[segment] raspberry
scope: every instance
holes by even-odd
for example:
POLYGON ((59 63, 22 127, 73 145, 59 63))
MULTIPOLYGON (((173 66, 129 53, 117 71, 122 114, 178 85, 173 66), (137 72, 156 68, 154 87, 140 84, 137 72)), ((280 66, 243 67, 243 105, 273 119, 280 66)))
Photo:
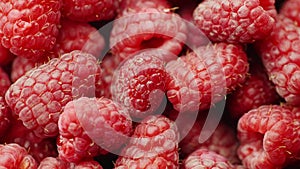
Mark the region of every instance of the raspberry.
POLYGON ((87 23, 85 23, 77 22, 64 19, 61 22, 61 26, 57 40, 57 41, 53 49, 49 52, 50 58, 55 58, 60 56, 63 54, 68 53, 74 50, 80 50, 83 52, 89 53, 94 55, 98 57, 101 53, 101 52, 104 47, 104 39, 101 34, 97 31, 98 30, 87 23))
POLYGON ((130 114, 132 118, 143 118, 156 112, 159 107, 163 101, 163 97, 165 90, 166 82, 165 84, 165 79, 167 76, 165 69, 165 62, 158 58, 159 55, 153 52, 149 52, 145 51, 147 52, 142 52, 132 57, 127 59, 115 72, 112 82, 111 86, 112 98, 123 105, 128 109, 130 114))
POLYGON ((197 49, 196 53, 194 52, 189 53, 185 56, 182 56, 175 61, 168 62, 165 69, 170 77, 167 83, 167 95, 169 100, 177 111, 189 111, 204 110, 209 108, 211 103, 215 103, 225 97, 225 88, 227 88, 227 94, 233 90, 239 85, 245 81, 248 70, 248 63, 246 54, 241 46, 232 44, 222 43, 218 43, 211 46, 203 46, 197 49), (201 56, 196 55, 201 53, 201 56))
POLYGON ((92 21, 107 20, 113 19, 116 15, 116 9, 117 11, 119 5, 119 1, 111 0, 88 0, 84 1, 76 0, 62 0, 63 2, 62 11, 62 15, 67 18, 72 20, 79 21, 88 22, 92 21))
POLYGON ((223 169, 233 169, 234 167, 226 158, 214 152, 207 149, 198 149, 195 151, 187 157, 184 161, 184 169, 194 169, 199 168, 212 169, 216 168, 223 169))
POLYGON ((254 62, 250 63, 250 76, 242 86, 238 88, 231 94, 229 96, 226 103, 227 109, 233 119, 239 119, 241 116, 249 111, 262 105, 273 104, 279 102, 279 97, 275 89, 274 84, 270 81, 262 64, 257 58, 254 62))
POLYGON ((102 169, 101 165, 95 161, 91 160, 84 161, 77 164, 69 163, 61 160, 57 158, 51 157, 46 157, 48 158, 44 158, 42 162, 39 164, 38 169, 83 169, 81 168, 88 169, 102 169))
POLYGON ((45 0, 25 1, 13 0, 5 0, 0 2, 0 38, 3 46, 9 49, 13 54, 30 59, 37 59, 43 56, 45 52, 52 49, 56 41, 56 38, 58 34, 58 26, 60 19, 61 14, 60 12, 61 4, 61 0, 53 0, 51 1, 45 0))
POLYGON ((127 58, 134 53, 144 49, 155 48, 172 53, 175 55, 179 54, 186 39, 186 35, 185 34, 187 30, 186 26, 182 20, 177 14, 168 12, 162 12, 161 10, 154 8, 142 8, 141 10, 137 10, 123 15, 118 19, 114 21, 114 23, 111 34, 110 39, 110 45, 112 53, 122 59, 126 59, 127 58))
POLYGON ((150 169, 154 168, 158 169, 173 168, 178 168, 179 166, 178 144, 179 134, 175 123, 163 116, 149 116, 141 122, 136 128, 133 135, 130 140, 127 146, 123 150, 121 156, 117 159, 115 169, 128 169, 132 168, 141 169, 150 169))
POLYGON ((33 130, 36 135, 41 138, 52 137, 58 135, 57 121, 65 105, 74 98, 77 98, 81 96, 90 95, 94 94, 95 76, 100 73, 100 68, 95 57, 89 54, 78 51, 74 51, 63 55, 59 58, 54 58, 47 63, 31 70, 21 77, 12 85, 11 85, 6 94, 6 101, 13 111, 24 124, 29 129, 33 130))
POLYGON ((29 169, 36 169, 37 167, 37 163, 32 156, 29 155, 26 149, 22 147, 17 144, 11 143, 13 144, 4 144, 6 145, 0 144, 0 157, 1 155, 0 166, 1 168, 12 169, 20 168, 29 169))
POLYGON ((5 95, 6 91, 7 91, 11 84, 10 80, 6 72, 0 67, 0 97, 5 95))
POLYGON ((85 158, 91 158, 101 154, 108 153, 102 149, 115 151, 119 149, 126 140, 119 136, 122 134, 128 136, 131 132, 132 125, 128 112, 111 100, 106 98, 101 98, 99 99, 82 97, 77 100, 71 101, 65 106, 64 111, 60 117, 58 122, 59 128, 59 135, 58 145, 59 157, 64 160, 71 162, 78 162, 85 158))
POLYGON ((131 13, 135 13, 151 9, 155 9, 163 12, 171 8, 170 4, 165 0, 155 0, 151 1, 145 0, 125 0, 127 1, 122 1, 121 6, 120 5, 121 9, 120 16, 125 15, 127 15, 131 13))
POLYGON ((110 88, 115 70, 116 70, 121 62, 119 58, 114 56, 110 54, 107 54, 103 59, 100 64, 100 65, 102 69, 102 74, 99 76, 97 76, 96 91, 96 97, 103 97, 110 98, 112 97, 111 93, 110 88))
POLYGON ((13 60, 15 56, 11 53, 10 53, 8 49, 4 48, 1 44, 1 41, 0 44, 0 66, 7 65, 13 60))
POLYGON ((280 10, 280 14, 281 14, 287 17, 296 22, 297 22, 298 25, 300 25, 300 19, 298 13, 299 15, 300 9, 300 1, 296 0, 286 0, 282 5, 280 10))
POLYGON ((0 137, 4 136, 7 132, 7 131, 11 124, 11 111, 5 101, 3 97, 1 95, 0 97, 0 137))
POLYGON ((240 142, 240 146, 238 149, 238 153, 239 157, 242 161, 244 166, 250 169, 257 168, 279 168, 283 167, 287 164, 296 159, 299 154, 300 150, 300 140, 299 142, 300 133, 298 128, 300 123, 300 112, 299 108, 285 106, 273 105, 264 105, 250 111, 242 116, 239 120, 237 130, 238 128, 238 137, 240 142))
MULTIPOLYGON (((198 149, 206 149, 214 152, 221 155, 227 159, 232 163, 238 163, 239 161, 236 152, 238 146, 238 142, 237 140, 235 131, 231 128, 223 123, 220 123, 208 140, 207 140, 203 143, 199 143, 199 138, 202 130, 202 126, 203 126, 205 122, 204 120, 206 119, 200 119, 195 122, 193 126, 189 132, 180 143, 179 146, 181 150, 183 156, 186 157, 190 154, 198 149)), ((184 127, 184 124, 181 125, 184 127)), ((177 126, 180 127, 182 126, 177 126)))
POLYGON ((258 52, 261 57, 270 79, 275 84, 276 90, 279 95, 284 98, 286 102, 293 105, 298 106, 300 102, 300 83, 299 79, 300 75, 299 67, 300 65, 299 61, 300 53, 299 47, 300 37, 300 28, 291 20, 284 16, 279 14, 277 18, 276 26, 274 28, 273 32, 265 39, 255 43, 256 48, 258 52))
POLYGON ((7 143, 16 143, 21 146, 28 150, 28 153, 38 162, 39 162, 44 158, 50 156, 54 157, 58 155, 56 148, 55 140, 51 138, 49 139, 41 139, 36 137, 33 132, 26 128, 22 123, 23 122, 15 119, 11 119, 11 126, 7 132, 6 136, 0 141, 7 143))
POLYGON ((223 0, 205 0, 198 5, 194 12, 194 20, 196 25, 200 29, 208 36, 210 40, 217 42, 242 43, 251 43, 256 40, 264 38, 269 35, 273 28, 275 23, 276 10, 275 7, 275 0, 231 0, 227 1, 223 0))

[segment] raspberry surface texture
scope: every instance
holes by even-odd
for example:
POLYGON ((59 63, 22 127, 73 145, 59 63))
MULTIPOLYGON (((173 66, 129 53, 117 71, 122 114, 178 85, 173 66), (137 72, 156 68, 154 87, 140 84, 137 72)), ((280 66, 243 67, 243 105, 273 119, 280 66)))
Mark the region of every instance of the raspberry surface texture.
POLYGON ((82 96, 93 95, 95 91, 94 87, 95 85, 95 78, 96 74, 100 73, 100 68, 95 57, 89 54, 78 51, 73 51, 73 52, 65 54, 59 58, 55 58, 45 64, 33 69, 20 78, 12 85, 10 87, 6 94, 6 101, 12 110, 24 124, 29 129, 33 130, 37 136, 43 138, 56 136, 58 133, 57 123, 59 116, 63 110, 64 106, 71 100, 82 96))
POLYGON ((297 0, 285 0, 283 4, 280 9, 280 14, 281 14, 289 18, 294 21, 299 25, 300 25, 300 20, 299 16, 300 8, 300 2, 297 0))
POLYGON ((240 143, 238 150, 238 154, 245 167, 250 169, 259 168, 282 168, 295 160, 299 157, 300 144, 299 137, 300 112, 299 108, 291 107, 284 105, 264 105, 254 109, 253 109, 241 117, 238 123, 238 136, 240 143))
POLYGON ((127 141, 126 137, 122 137, 123 135, 128 136, 131 132, 132 127, 131 120, 129 116, 129 113, 118 104, 107 98, 101 98, 97 99, 93 98, 87 98, 83 97, 68 103, 64 109, 64 111, 60 117, 58 123, 59 129, 58 150, 60 159, 70 162, 74 162, 76 163, 87 158, 92 158, 98 155, 108 153, 105 151, 116 151, 127 141))
POLYGON ((176 61, 167 62, 166 71, 170 77, 167 83, 167 95, 169 100, 177 111, 186 111, 205 110, 210 107, 211 103, 215 103, 223 99, 227 93, 229 93, 237 87, 237 86, 245 81, 249 67, 246 54, 242 47, 243 46, 225 43, 218 43, 213 45, 203 46, 197 49, 196 52, 191 52, 184 56, 179 57, 176 61))
POLYGON ((11 125, 12 115, 11 116, 11 111, 7 104, 6 103, 4 97, 0 96, 0 137, 3 137, 7 132, 7 131, 11 125))
POLYGON ((271 80, 275 85, 277 93, 282 97, 290 104, 297 106, 300 102, 300 70, 299 68, 300 64, 299 60, 300 56, 299 48, 300 36, 300 28, 295 23, 295 22, 286 17, 282 15, 278 15, 276 25, 273 32, 267 38, 260 41, 255 44, 258 52, 261 57, 265 67, 271 80))
POLYGON ((112 98, 126 107, 129 111, 132 118, 144 118, 147 116, 155 113, 157 109, 163 101, 163 97, 166 89, 166 82, 167 74, 165 68, 165 62, 159 58, 154 52, 142 52, 129 58, 123 63, 120 66, 114 74, 111 86, 112 98))
POLYGON ((0 67, 0 96, 4 96, 9 87, 10 87, 11 83, 10 79, 7 73, 0 67))
POLYGON ((83 1, 79 0, 62 0, 63 4, 62 9, 62 16, 72 20, 86 22, 97 21, 104 20, 108 20, 112 19, 116 16, 116 12, 118 8, 120 0, 87 0, 83 1))
POLYGON ((122 154, 119 157, 116 162, 115 169, 128 169, 132 168, 141 169, 150 169, 154 168, 158 169, 173 168, 179 168, 179 164, 178 143, 179 135, 178 130, 175 123, 163 116, 148 116, 148 118, 144 119, 136 128, 133 135, 130 140, 127 146, 123 150, 122 154))
POLYGON ((217 42, 242 43, 251 43, 259 39, 265 38, 272 30, 274 26, 275 22, 276 11, 275 6, 275 0, 203 0, 198 6, 193 13, 195 25, 200 29, 208 36, 210 40, 217 42))
POLYGON ((185 42, 186 38, 187 29, 185 24, 178 14, 170 12, 163 12, 158 9, 149 7, 151 8, 142 8, 146 10, 138 10, 122 15, 118 18, 114 22, 110 38, 110 45, 112 53, 122 59, 126 59, 127 58, 134 53, 144 49, 155 48, 170 52, 176 55, 180 53, 182 49, 183 43, 185 42))
POLYGON ((210 151, 207 149, 198 149, 195 151, 187 157, 188 158, 184 160, 184 169, 198 169, 196 168, 212 169, 216 168, 223 169, 233 169, 234 167, 226 158, 212 151, 210 151))
POLYGON ((9 49, 12 53, 18 56, 23 57, 34 60, 43 57, 44 52, 51 50, 56 42, 56 39, 58 35, 58 26, 60 22, 61 13, 60 10, 62 4, 60 0, 50 0, 52 1, 44 0, 24 1, 14 0, 5 0, 0 2, 0 38, 1 42, 4 47, 9 49))
POLYGON ((21 168, 24 169, 36 169, 37 167, 37 163, 31 155, 29 155, 26 149, 18 145, 18 144, 13 143, 11 144, 4 144, 6 145, 0 144, 0 154, 1 158, 0 163, 0 168, 11 169, 21 168))
POLYGON ((82 162, 76 164, 72 163, 69 163, 61 160, 57 158, 51 157, 46 157, 48 158, 44 158, 41 162, 38 167, 38 169, 103 169, 101 165, 98 162, 91 160, 82 161, 82 162))

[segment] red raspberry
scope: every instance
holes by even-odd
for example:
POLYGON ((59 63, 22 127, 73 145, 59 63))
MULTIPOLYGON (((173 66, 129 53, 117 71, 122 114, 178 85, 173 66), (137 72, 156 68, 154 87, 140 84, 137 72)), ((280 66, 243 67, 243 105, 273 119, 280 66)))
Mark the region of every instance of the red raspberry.
POLYGON ((255 59, 250 65, 250 76, 242 86, 236 89, 233 93, 229 95, 226 104, 227 109, 233 119, 239 119, 242 115, 246 113, 250 110, 258 107, 264 105, 276 103, 280 100, 275 88, 274 84, 270 81, 262 64, 259 59, 255 59))
POLYGON ((117 159, 115 169, 129 169, 133 168, 138 169, 152 169, 178 168, 179 166, 178 144, 179 134, 175 123, 167 118, 163 116, 149 116, 141 122, 136 128, 135 131, 128 144, 123 150, 121 156, 117 159))
POLYGON ((261 57, 270 79, 275 84, 276 90, 279 95, 284 98, 286 102, 293 105, 298 106, 300 102, 300 70, 299 68, 300 64, 299 60, 300 56, 300 49, 299 45, 300 39, 300 28, 291 20, 286 17, 279 14, 277 20, 274 30, 268 38, 258 42, 255 45, 261 57))
POLYGON ((93 95, 95 91, 93 87, 95 84, 95 76, 100 72, 100 68, 95 57, 89 54, 78 51, 73 51, 73 52, 65 54, 59 58, 52 59, 51 61, 32 70, 20 78, 12 85, 11 85, 6 94, 6 101, 13 111, 24 124, 27 128, 33 130, 37 136, 43 138, 56 136, 58 133, 57 122, 60 114, 66 104, 74 98, 80 97, 82 95, 93 95))
POLYGON ((238 150, 238 154, 244 165, 246 167, 250 169, 263 168, 269 169, 280 168, 293 161, 299 157, 300 149, 300 139, 299 141, 300 134, 299 130, 300 118, 300 109, 292 107, 275 105, 263 105, 256 109, 253 109, 242 116, 239 120, 237 130, 238 128, 238 137, 240 142, 240 146, 238 150))
POLYGON ((25 1, 13 0, 2 0, 0 3, 0 38, 3 46, 10 49, 12 53, 18 56, 25 57, 29 59, 37 59, 41 57, 47 51, 52 49, 56 41, 56 38, 58 34, 58 25, 60 20, 60 16, 61 0, 50 0, 52 1, 44 0, 25 1))
POLYGON ((175 55, 179 54, 181 52, 184 41, 185 43, 187 29, 185 24, 182 20, 177 14, 169 12, 170 11, 162 12, 161 10, 154 8, 143 8, 140 10, 134 10, 123 15, 115 21, 112 30, 110 38, 110 46, 113 54, 123 59, 127 58, 132 54, 139 51, 144 49, 155 48, 172 53, 175 55))
POLYGON ((233 169, 234 167, 226 158, 214 152, 207 149, 198 149, 195 151, 187 157, 184 161, 184 169, 195 169, 199 168, 208 169, 216 169, 214 168, 223 169, 233 169))
POLYGON ((119 102, 127 108, 132 118, 143 118, 156 112, 157 108, 160 106, 163 101, 163 97, 165 90, 166 85, 165 80, 167 76, 165 69, 165 62, 158 57, 160 56, 153 52, 149 52, 145 51, 147 52, 142 52, 132 57, 127 59, 115 72, 112 82, 111 87, 112 96, 113 100, 119 102))
POLYGON ((91 158, 107 152, 105 150, 117 151, 127 140, 119 135, 122 135, 128 136, 131 132, 132 127, 131 120, 129 116, 129 113, 118 104, 107 98, 101 98, 99 99, 82 97, 77 100, 71 101, 65 106, 64 111, 60 117, 58 122, 60 135, 58 141, 58 145, 59 157, 63 160, 71 162, 78 162, 86 158, 91 158))
POLYGON ((0 97, 0 137, 4 136, 7 132, 8 129, 11 125, 11 111, 5 101, 3 97, 1 95, 0 97))
POLYGON ((0 154, 1 158, 0 163, 0 168, 10 169, 14 169, 18 168, 23 169, 36 169, 37 167, 37 163, 32 156, 29 155, 26 149, 22 147, 17 144, 11 143, 13 144, 4 144, 6 145, 0 144, 0 154))
POLYGON ((119 58, 120 57, 116 57, 110 54, 107 54, 103 59, 100 64, 100 65, 102 69, 102 74, 99 76, 97 76, 96 91, 96 97, 103 97, 110 98, 112 97, 111 93, 110 88, 115 70, 117 69, 121 62, 119 58))
POLYGON ((7 91, 11 84, 9 77, 5 71, 0 67, 0 97, 5 95, 6 91, 7 91))
POLYGON ((185 56, 182 56, 175 61, 167 62, 166 69, 170 77, 169 81, 167 83, 167 95, 169 100, 177 111, 195 111, 199 109, 202 110, 208 109, 211 104, 221 100, 225 97, 225 92, 229 93, 239 85, 244 82, 248 71, 248 66, 246 54, 241 46, 237 45, 223 43, 219 43, 212 46, 203 46, 197 49, 196 53, 194 52, 189 53, 185 56), (201 56, 196 55, 201 53, 201 56), (227 91, 223 91, 226 89, 227 87, 227 91))
POLYGON ((104 39, 101 34, 97 31, 98 30, 87 23, 77 22, 64 19, 64 20, 61 21, 61 27, 59 31, 59 34, 57 38, 57 41, 53 49, 49 52, 50 58, 55 58, 60 56, 66 53, 68 53, 74 50, 80 50, 83 52, 89 53, 94 55, 98 57, 101 53, 101 52, 104 47, 104 39))
POLYGON ((118 8, 119 4, 119 0, 87 0, 83 1, 79 0, 61 0, 63 1, 62 12, 63 16, 72 20, 79 21, 88 22, 92 21, 107 20, 113 19, 116 15, 116 11, 118 8))
POLYGON ((275 23, 276 10, 275 7, 275 0, 210 0, 206 0, 201 2, 194 12, 194 20, 196 25, 208 36, 210 40, 219 42, 240 43, 251 43, 258 39, 264 38, 269 35, 272 30, 275 23))
POLYGON ((66 162, 61 160, 57 158, 51 157, 46 157, 48 158, 44 158, 42 162, 39 164, 38 169, 83 169, 81 168, 88 169, 102 169, 101 165, 98 162, 91 160, 84 161, 77 164, 71 163, 66 162))
POLYGON ((7 143, 16 143, 21 146, 28 150, 28 153, 38 162, 39 162, 44 158, 50 156, 54 157, 58 155, 56 148, 55 140, 51 138, 52 139, 46 139, 42 140, 42 139, 36 137, 33 132, 26 128, 21 121, 12 118, 12 122, 11 126, 7 132, 6 136, 0 141, 7 143))
POLYGON ((165 0, 154 0, 150 1, 146 0, 126 0, 121 2, 120 11, 120 16, 127 15, 131 13, 135 13, 151 9, 155 9, 163 12, 169 10, 167 9, 172 10, 169 8, 171 8, 170 4, 165 0))
MULTIPOLYGON (((237 140, 235 131, 224 123, 220 123, 208 140, 207 140, 203 143, 199 143, 199 138, 202 131, 202 128, 205 122, 205 119, 200 119, 195 122, 193 126, 189 132, 180 143, 179 146, 181 150, 183 156, 186 157, 190 154, 198 149, 206 149, 210 151, 212 151, 223 156, 227 159, 232 163, 239 163, 239 161, 236 152, 238 146, 238 142, 237 140)), ((184 127, 184 124, 181 125, 177 127, 184 127)))
POLYGON ((300 25, 300 18, 298 14, 299 14, 300 10, 300 1, 298 0, 285 0, 280 9, 280 14, 281 14, 287 17, 296 22, 297 22, 298 25, 300 25))
POLYGON ((8 65, 14 58, 15 57, 8 49, 4 48, 1 44, 1 41, 0 44, 0 66, 8 65))

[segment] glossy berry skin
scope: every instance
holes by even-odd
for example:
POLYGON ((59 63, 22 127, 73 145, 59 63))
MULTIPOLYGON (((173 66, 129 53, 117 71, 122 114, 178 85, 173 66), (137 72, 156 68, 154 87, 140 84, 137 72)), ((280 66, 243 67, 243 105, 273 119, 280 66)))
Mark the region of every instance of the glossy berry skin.
POLYGON ((117 14, 116 12, 118 8, 119 4, 119 0, 88 0, 84 1, 78 0, 61 0, 63 1, 62 12, 63 17, 76 21, 87 22, 105 20, 109 20, 113 19, 116 15, 117 14))
POLYGON ((4 96, 6 92, 10 86, 11 85, 11 81, 10 81, 9 77, 5 71, 0 67, 0 96, 4 96))
POLYGON ((250 169, 263 168, 270 169, 277 168, 281 168, 297 159, 300 151, 300 143, 299 138, 300 134, 298 129, 300 122, 300 112, 299 108, 286 106, 287 105, 263 105, 244 114, 239 120, 237 128, 240 145, 238 149, 238 154, 245 167, 250 169))
POLYGON ((300 1, 296 0, 286 0, 282 5, 280 9, 280 14, 281 14, 294 21, 299 25, 300 25, 300 19, 298 15, 300 11, 300 1))
POLYGON ((95 78, 96 74, 100 73, 100 68, 95 57, 89 54, 78 51, 73 51, 73 52, 65 54, 59 58, 55 58, 47 63, 33 69, 20 78, 12 85, 10 87, 6 94, 6 100, 13 112, 23 123, 28 129, 33 130, 38 137, 43 138, 56 136, 58 133, 57 123, 59 116, 63 110, 64 106, 73 99, 82 96, 93 95, 95 91, 93 87, 95 83, 95 78))
POLYGON ((177 111, 191 111, 204 110, 208 109, 211 104, 219 101, 225 97, 225 94, 229 93, 239 85, 245 81, 249 67, 246 54, 241 46, 227 43, 218 43, 213 45, 203 46, 197 49, 196 52, 187 53, 187 55, 179 57, 178 59, 167 63, 166 68, 169 77, 170 77, 167 83, 167 95, 169 100, 177 111))
POLYGON ((0 153, 1 159, 0 164, 0 168, 11 169, 21 168, 24 169, 36 169, 38 164, 37 163, 31 155, 29 155, 26 149, 18 145, 18 144, 13 143, 11 144, 1 144, 0 147, 0 153))
POLYGON ((123 149, 122 153, 119 157, 116 162, 115 169, 153 169, 151 168, 160 169, 174 169, 179 168, 178 142, 179 136, 178 130, 175 123, 167 118, 163 116, 149 116, 141 122, 136 128, 127 146, 123 149))
POLYGON ((276 90, 279 95, 284 98, 286 102, 292 105, 298 106, 300 102, 300 71, 299 67, 300 63, 299 61, 300 55, 299 49, 300 33, 300 29, 295 23, 295 22, 286 17, 282 15, 278 15, 276 25, 273 32, 265 39, 256 43, 256 48, 260 56, 266 69, 270 79, 275 84, 276 90))
POLYGON ((10 50, 14 54, 18 56, 23 57, 34 60, 38 59, 43 56, 45 52, 52 49, 56 41, 58 33, 58 26, 60 22, 61 13, 60 10, 62 4, 60 0, 54 0, 50 1, 46 0, 22 1, 16 0, 5 0, 0 2, 0 37, 2 45, 10 50))
POLYGON ((199 168, 210 169, 218 168, 219 169, 233 169, 234 167, 226 158, 214 152, 204 148, 205 149, 201 149, 201 148, 196 150, 187 157, 184 161, 184 169, 195 169, 199 168))
POLYGON ((195 10, 193 15, 194 19, 195 25, 205 33, 209 38, 211 40, 215 42, 243 43, 251 43, 258 39, 262 39, 266 37, 272 30, 274 26, 276 13, 275 6, 275 0, 210 0, 206 0, 201 2, 195 10))
POLYGON ((151 52, 142 52, 129 58, 123 62, 120 66, 114 73, 111 86, 112 98, 123 105, 128 109, 132 118, 140 119, 153 114, 163 101, 162 99, 165 91, 166 91, 166 82, 167 74, 165 70, 165 62, 161 59, 157 53, 151 52))
POLYGON ((58 122, 59 130, 59 136, 57 141, 59 156, 59 158, 65 161, 77 163, 85 159, 93 158, 98 155, 105 154, 109 151, 116 151, 126 142, 126 138, 131 132, 132 127, 131 120, 129 116, 129 113, 118 104, 107 98, 98 98, 100 99, 82 97, 77 100, 71 101, 65 106, 64 111, 60 117, 58 122))

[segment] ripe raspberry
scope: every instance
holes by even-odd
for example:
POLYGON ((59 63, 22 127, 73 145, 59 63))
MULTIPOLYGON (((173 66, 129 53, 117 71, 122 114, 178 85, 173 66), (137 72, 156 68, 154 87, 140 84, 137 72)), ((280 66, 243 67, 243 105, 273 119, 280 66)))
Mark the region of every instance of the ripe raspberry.
POLYGON ((99 76, 97 76, 96 89, 96 97, 103 97, 110 98, 112 97, 111 93, 110 88, 115 70, 117 69, 121 62, 119 58, 114 56, 110 54, 107 54, 103 59, 100 64, 102 70, 102 74, 99 76))
POLYGON ((237 45, 222 43, 218 43, 211 46, 203 46, 197 49, 196 54, 195 52, 189 53, 185 56, 183 56, 174 61, 167 63, 166 70, 170 78, 167 83, 167 95, 169 100, 177 111, 192 111, 208 109, 212 103, 216 103, 225 97, 225 94, 230 92, 236 88, 240 84, 244 82, 248 71, 248 66, 246 54, 241 46, 237 45), (201 53, 201 56, 196 55, 201 53), (227 87, 227 91, 223 91, 226 89, 227 87))
POLYGON ((151 9, 155 9, 163 12, 171 8, 170 4, 166 1, 168 0, 154 0, 150 1, 146 0, 127 0, 121 2, 120 11, 119 17, 120 16, 127 15, 131 13, 135 13, 151 9))
POLYGON ((11 111, 5 101, 3 97, 1 95, 0 97, 0 137, 4 136, 7 132, 7 131, 11 124, 11 111))
POLYGON ((226 158, 214 152, 207 149, 198 149, 195 151, 187 157, 184 161, 184 169, 195 169, 199 168, 210 169, 218 168, 219 169, 233 169, 234 167, 226 158))
POLYGON ((128 144, 123 150, 121 156, 117 159, 115 169, 129 169, 133 168, 140 169, 148 169, 153 168, 157 169, 174 168, 179 168, 179 164, 178 145, 179 134, 175 123, 167 118, 163 116, 149 116, 141 122, 136 128, 135 131, 128 144))
POLYGON ((0 67, 0 97, 5 95, 6 91, 7 91, 11 84, 10 80, 6 72, 0 67))
POLYGON ((12 118, 11 122, 11 126, 1 141, 7 143, 16 143, 21 146, 28 150, 28 152, 38 163, 44 158, 50 156, 54 157, 58 155, 56 148, 55 140, 51 138, 52 139, 46 139, 42 140, 42 139, 36 137, 33 132, 26 128, 21 121, 12 118))
POLYGON ((14 58, 15 57, 8 49, 4 48, 1 44, 1 41, 0 44, 0 66, 8 65, 14 58))
POLYGON ((300 18, 298 14, 299 14, 300 10, 300 1, 296 0, 285 0, 280 9, 280 14, 281 14, 289 18, 294 21, 299 25, 300 25, 300 18))
POLYGON ((95 78, 96 74, 100 73, 100 68, 95 57, 89 54, 78 51, 73 51, 73 52, 65 54, 59 58, 52 59, 51 61, 32 70, 20 78, 12 85, 11 85, 6 94, 6 101, 13 111, 24 124, 29 129, 33 130, 36 135, 41 138, 56 136, 58 134, 57 121, 65 105, 74 98, 87 95, 93 95, 94 93, 95 78))
POLYGON ((123 15, 115 21, 112 30, 110 38, 110 46, 113 54, 123 59, 127 58, 134 53, 144 49, 155 48, 172 53, 175 55, 179 54, 186 39, 186 34, 187 30, 186 26, 182 20, 177 14, 169 12, 162 12, 161 10, 153 8, 142 8, 142 10, 134 11, 123 15))
POLYGON ((56 38, 58 34, 58 25, 60 20, 60 16, 61 0, 50 0, 52 1, 44 0, 27 1, 11 0, 5 0, 0 2, 0 38, 3 46, 9 49, 13 54, 30 59, 37 59, 41 57, 47 51, 52 49, 56 41, 56 38))
MULTIPOLYGON (((224 123, 220 123, 208 140, 207 140, 203 143, 199 143, 199 138, 202 131, 202 128, 205 122, 205 119, 200 119, 195 122, 193 126, 187 135, 183 138, 179 144, 183 157, 186 157, 198 149, 206 149, 210 151, 212 151, 220 155, 221 155, 227 159, 232 163, 239 163, 239 161, 236 152, 238 146, 238 142, 237 140, 235 131, 224 123)), ((184 124, 177 126, 184 128, 184 124)))
POLYGON ((50 58, 55 58, 60 56, 66 53, 68 53, 74 50, 80 50, 83 52, 89 53, 93 55, 98 57, 101 53, 101 52, 104 47, 104 39, 101 34, 97 31, 98 30, 87 23, 77 22, 64 19, 61 22, 61 26, 57 40, 57 41, 53 49, 49 52, 50 58))
POLYGON ((273 104, 279 102, 279 97, 275 89, 274 84, 270 81, 262 64, 259 59, 255 59, 250 65, 250 76, 242 86, 236 89, 233 93, 229 95, 226 104, 227 109, 233 119, 239 119, 241 116, 249 111, 262 105, 273 104))
POLYGON ((62 11, 62 15, 67 18, 73 20, 78 21, 82 21, 86 22, 104 20, 109 20, 113 19, 116 15, 116 9, 117 11, 119 5, 119 1, 117 0, 88 0, 84 1, 76 0, 62 0, 63 2, 62 11))
POLYGON ((82 97, 77 100, 71 101, 65 106, 64 111, 61 115, 58 122, 60 136, 57 143, 58 145, 59 157, 63 160, 76 163, 87 158, 92 158, 98 155, 107 153, 105 150, 117 151, 126 141, 125 137, 121 137, 120 135, 128 136, 131 132, 132 127, 132 123, 128 112, 110 99, 104 98, 99 99, 82 97))
POLYGON ((22 147, 17 144, 11 143, 13 144, 4 144, 6 145, 0 144, 0 154, 1 158, 0 163, 0 168, 10 169, 14 169, 18 168, 23 169, 36 169, 37 167, 37 163, 32 156, 29 155, 26 149, 22 147))
POLYGON ((71 163, 66 162, 61 160, 57 158, 51 157, 46 157, 48 158, 44 158, 42 162, 39 164, 38 169, 83 169, 81 168, 88 169, 102 169, 101 165, 95 161, 91 160, 81 162, 77 164, 71 163))
POLYGON ((276 10, 275 7, 275 0, 231 0, 227 1, 223 0, 205 0, 198 5, 194 12, 194 20, 196 25, 200 29, 208 36, 210 40, 218 42, 241 43, 251 43, 258 39, 264 38, 269 35, 273 28, 275 23, 276 10))
POLYGON ((279 14, 277 18, 276 26, 274 27, 274 31, 265 39, 256 43, 255 45, 258 52, 261 57, 270 79, 275 84, 276 90, 279 95, 284 98, 286 102, 293 105, 298 106, 300 102, 300 71, 299 67, 300 65, 299 61, 300 55, 300 48, 299 44, 300 40, 300 28, 291 20, 284 16, 279 14))
POLYGON ((299 139, 300 135, 299 129, 300 119, 300 109, 293 107, 274 105, 263 105, 256 109, 254 109, 243 115, 239 120, 237 130, 238 128, 238 137, 240 142, 240 146, 238 149, 238 153, 239 157, 242 161, 244 166, 250 169, 259 168, 281 168, 292 161, 296 159, 300 151, 300 143, 299 139))
POLYGON ((111 86, 112 98, 123 105, 128 109, 130 114, 132 118, 144 118, 149 115, 154 114, 159 107, 163 101, 163 97, 165 90, 166 85, 165 80, 167 76, 165 69, 165 62, 159 58, 157 54, 153 52, 149 52, 145 51, 147 52, 142 52, 132 57, 127 59, 115 72, 112 82, 111 86))

